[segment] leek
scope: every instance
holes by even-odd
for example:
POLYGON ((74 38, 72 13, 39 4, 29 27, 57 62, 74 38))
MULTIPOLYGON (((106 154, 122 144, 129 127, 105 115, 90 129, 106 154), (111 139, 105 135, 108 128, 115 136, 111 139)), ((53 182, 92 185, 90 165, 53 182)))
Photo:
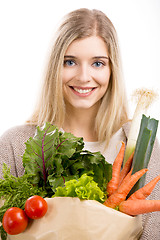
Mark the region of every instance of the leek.
MULTIPOLYGON (((157 131, 158 125, 158 120, 157 120, 153 118, 147 117, 144 115, 142 115, 142 119, 141 121, 140 128, 136 144, 135 151, 133 159, 132 166, 133 169, 132 174, 144 168, 147 168, 153 148, 154 143, 157 131)), ((140 179, 134 186, 129 194, 130 195, 134 192, 143 187, 145 183, 146 174, 140 178, 140 179)))
POLYGON ((133 117, 132 121, 131 126, 128 137, 124 159, 124 163, 122 164, 126 164, 125 163, 129 157, 135 150, 136 142, 137 142, 138 134, 140 129, 140 125, 142 117, 142 115, 147 113, 147 110, 157 96, 157 95, 154 91, 146 89, 137 89, 134 94, 134 95, 137 99, 137 104, 133 117))

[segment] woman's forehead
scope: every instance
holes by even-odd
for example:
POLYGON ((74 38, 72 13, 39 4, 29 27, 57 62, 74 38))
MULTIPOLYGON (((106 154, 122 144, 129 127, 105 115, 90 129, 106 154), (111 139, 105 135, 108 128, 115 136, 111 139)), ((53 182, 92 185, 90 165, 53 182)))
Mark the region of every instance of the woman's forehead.
POLYGON ((69 46, 66 51, 65 55, 83 55, 100 56, 108 56, 108 51, 107 46, 101 37, 97 36, 90 36, 92 37, 88 37, 81 39, 74 40, 69 46))

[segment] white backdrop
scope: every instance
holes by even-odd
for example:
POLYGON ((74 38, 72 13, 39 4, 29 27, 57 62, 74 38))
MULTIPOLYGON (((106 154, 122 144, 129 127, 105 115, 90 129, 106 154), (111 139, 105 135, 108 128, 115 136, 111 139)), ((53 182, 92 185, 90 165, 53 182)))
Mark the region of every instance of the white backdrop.
MULTIPOLYGON (((95 0, 89 1, 85 0, 75 1, 70 0, 66 1, 44 0, 0 0, 0 135, 9 128, 19 124, 23 124, 32 112, 38 93, 41 80, 43 79, 49 50, 52 44, 52 39, 58 23, 64 15, 72 10, 83 7, 91 8, 96 8, 105 12, 116 27, 118 34, 120 43, 124 74, 126 84, 131 118, 136 105, 131 101, 131 95, 134 89, 142 87, 150 88, 155 90, 160 94, 160 0, 95 0)), ((160 100, 158 99, 152 106, 148 113, 150 116, 160 120, 160 100)), ((158 136, 160 139, 160 125, 159 123, 158 136)))

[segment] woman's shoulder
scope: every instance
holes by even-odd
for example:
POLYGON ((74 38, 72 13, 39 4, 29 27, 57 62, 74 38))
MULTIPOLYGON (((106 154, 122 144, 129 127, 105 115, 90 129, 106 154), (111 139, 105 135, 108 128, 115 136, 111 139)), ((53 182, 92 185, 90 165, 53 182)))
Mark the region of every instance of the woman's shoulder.
POLYGON ((22 124, 24 125, 20 125, 12 127, 11 128, 7 130, 1 135, 0 140, 0 141, 4 140, 3 141, 11 142, 17 140, 21 141, 22 139, 26 140, 30 137, 33 137, 35 133, 36 129, 36 126, 34 125, 22 124))
POLYGON ((129 132, 131 125, 131 120, 128 121, 122 125, 122 129, 127 139, 128 137, 129 132))
POLYGON ((4 132, 0 138, 0 178, 2 178, 2 163, 6 163, 7 165, 11 167, 11 173, 15 176, 20 176, 24 173, 22 161, 22 157, 24 153, 25 149, 25 143, 29 138, 34 136, 36 130, 36 126, 24 124, 25 125, 21 125, 13 127, 4 132))

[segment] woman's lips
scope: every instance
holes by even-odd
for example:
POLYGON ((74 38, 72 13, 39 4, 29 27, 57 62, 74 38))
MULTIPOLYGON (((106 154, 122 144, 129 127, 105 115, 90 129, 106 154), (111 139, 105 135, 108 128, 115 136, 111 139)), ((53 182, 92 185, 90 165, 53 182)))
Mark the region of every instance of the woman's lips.
POLYGON ((77 95, 78 96, 85 97, 91 95, 96 88, 95 87, 91 88, 93 87, 76 87, 70 86, 71 89, 73 93, 77 95))

